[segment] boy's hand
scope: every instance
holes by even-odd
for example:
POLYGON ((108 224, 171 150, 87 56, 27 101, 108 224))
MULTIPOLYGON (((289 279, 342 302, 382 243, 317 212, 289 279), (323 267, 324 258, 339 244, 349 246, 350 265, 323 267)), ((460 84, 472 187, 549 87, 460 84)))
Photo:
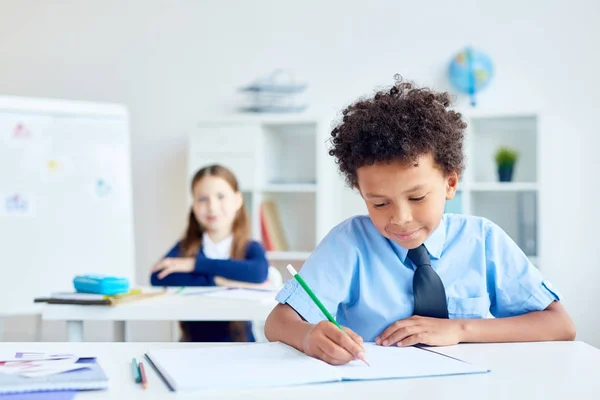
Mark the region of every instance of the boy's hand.
POLYGON ((158 279, 162 279, 172 273, 181 272, 186 273, 193 272, 195 265, 195 259, 190 257, 186 258, 165 258, 161 260, 152 267, 152 272, 161 271, 157 276, 158 279))
POLYGON ((342 328, 346 331, 343 332, 331 322, 327 321, 321 321, 310 329, 304 338, 303 347, 305 354, 319 359, 333 365, 341 365, 364 356, 363 339, 357 334, 348 328, 342 328))
POLYGON ((460 320, 442 319, 417 316, 411 316, 409 318, 395 322, 382 332, 375 340, 376 344, 386 346, 395 344, 398 346, 409 346, 417 344, 423 344, 435 346, 443 346, 457 344, 461 341, 461 325, 460 320))

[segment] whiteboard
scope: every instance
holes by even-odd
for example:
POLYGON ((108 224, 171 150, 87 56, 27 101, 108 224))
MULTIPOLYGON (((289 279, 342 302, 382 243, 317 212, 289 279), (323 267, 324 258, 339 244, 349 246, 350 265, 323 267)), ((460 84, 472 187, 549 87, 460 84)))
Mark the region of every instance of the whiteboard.
POLYGON ((133 214, 128 111, 122 105, 0 96, 0 314, 6 314, 32 306, 34 297, 47 295, 53 292, 73 290, 72 279, 76 274, 89 273, 111 274, 128 278, 133 283, 135 267, 133 214))

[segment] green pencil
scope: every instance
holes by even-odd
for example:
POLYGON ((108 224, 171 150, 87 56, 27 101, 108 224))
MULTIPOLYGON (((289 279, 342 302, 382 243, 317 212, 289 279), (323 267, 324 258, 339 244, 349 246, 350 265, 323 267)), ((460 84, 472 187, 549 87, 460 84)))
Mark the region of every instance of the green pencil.
MULTIPOLYGON (((323 313, 329 321, 337 326, 342 332, 346 333, 344 330, 325 307, 303 279, 296 271, 291 264, 288 264, 286 268, 292 276, 299 283, 309 296, 323 313)), ((370 365, 367 361, 364 356, 361 359, 365 364, 370 365)))

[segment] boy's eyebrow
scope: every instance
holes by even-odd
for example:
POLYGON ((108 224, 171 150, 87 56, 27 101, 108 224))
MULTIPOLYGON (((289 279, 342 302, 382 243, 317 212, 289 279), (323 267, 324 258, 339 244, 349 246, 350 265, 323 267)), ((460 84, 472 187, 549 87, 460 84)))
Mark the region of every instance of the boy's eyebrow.
POLYGON ((388 196, 382 195, 384 194, 370 193, 366 193, 364 196, 368 198, 384 198, 388 196))
MULTIPOLYGON (((366 193, 364 196, 368 198, 386 198, 389 196, 383 195, 385 194, 371 193, 366 193)), ((423 184, 419 184, 408 190, 404 191, 404 193, 411 193, 419 190, 424 188, 426 186, 423 184)))
POLYGON ((405 191, 404 193, 409 193, 417 191, 424 188, 426 186, 423 184, 419 184, 410 189, 405 191))

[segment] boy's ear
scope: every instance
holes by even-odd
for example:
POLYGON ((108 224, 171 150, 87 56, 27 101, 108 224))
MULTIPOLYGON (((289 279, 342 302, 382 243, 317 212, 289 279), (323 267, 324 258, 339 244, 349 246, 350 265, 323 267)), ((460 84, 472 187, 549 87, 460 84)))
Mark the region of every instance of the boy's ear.
POLYGON ((456 192, 458 187, 459 175, 455 172, 451 172, 446 178, 446 200, 449 200, 453 199, 456 194, 456 192))

